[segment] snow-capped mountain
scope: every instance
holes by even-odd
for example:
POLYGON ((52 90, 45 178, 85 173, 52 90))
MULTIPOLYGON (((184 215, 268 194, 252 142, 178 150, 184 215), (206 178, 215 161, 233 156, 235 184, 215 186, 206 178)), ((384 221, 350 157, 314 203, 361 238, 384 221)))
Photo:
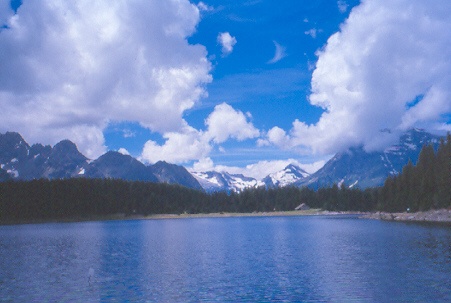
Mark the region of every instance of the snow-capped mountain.
POLYGON ((247 188, 252 188, 264 186, 269 188, 276 187, 283 187, 304 179, 310 175, 299 167, 293 164, 290 164, 282 170, 271 174, 261 180, 256 179, 251 177, 247 177, 241 174, 232 174, 225 172, 210 171, 206 172, 192 172, 192 174, 199 182, 206 192, 223 191, 231 192, 229 191, 240 192, 247 188))
POLYGON ((246 177, 241 174, 231 174, 224 172, 209 171, 207 172, 190 172, 198 181, 201 185, 205 191, 210 192, 220 191, 235 192, 240 192, 247 188, 253 188, 261 186, 264 186, 264 183, 255 179, 256 178, 246 177))
POLYGON ((312 188, 317 188, 329 186, 336 184, 340 186, 344 184, 349 187, 356 186, 360 188, 365 188, 383 185, 386 178, 391 175, 395 175, 402 171, 403 166, 406 165, 409 159, 414 163, 416 163, 423 144, 433 144, 436 149, 439 142, 439 137, 431 134, 419 129, 412 129, 401 136, 398 144, 393 145, 380 152, 366 152, 362 147, 350 148, 348 151, 337 154, 331 159, 319 170, 307 178, 296 182, 295 185, 300 186, 308 186, 312 188))
POLYGON ((89 178, 117 178, 127 180, 135 180, 157 182, 173 183, 209 192, 222 191, 233 192, 239 192, 247 188, 264 186, 269 187, 281 187, 289 185, 300 186, 308 186, 312 188, 331 186, 335 184, 364 188, 382 185, 387 177, 401 172, 403 166, 410 160, 416 163, 423 144, 432 144, 437 148, 439 141, 439 137, 418 129, 413 129, 403 134, 398 143, 387 148, 381 152, 367 152, 361 147, 355 147, 337 154, 315 173, 310 175, 296 165, 290 164, 282 170, 269 175, 262 180, 258 180, 238 174, 211 171, 207 172, 188 172, 184 167, 162 162, 147 166, 130 156, 121 154, 117 152, 109 152, 95 160, 91 161, 81 154, 74 143, 64 140, 52 147, 39 144, 29 145, 18 133, 10 132, 0 135, 0 181, 11 179, 24 180, 43 178, 53 179, 58 178, 84 177, 89 178))
POLYGON ((412 129, 401 136, 398 143, 387 148, 381 152, 367 152, 361 147, 351 148, 345 152, 338 153, 332 158, 319 170, 311 175, 292 163, 282 170, 271 174, 260 181, 240 175, 232 175, 225 172, 198 172, 192 173, 207 192, 218 191, 240 191, 248 187, 266 186, 268 188, 292 185, 301 187, 306 186, 316 189, 322 187, 328 187, 334 185, 364 188, 382 185, 388 176, 398 174, 407 163, 409 159, 414 163, 416 163, 423 144, 432 144, 437 148, 439 141, 439 137, 418 129, 412 129))
POLYGON ((30 147, 20 134, 13 132, 8 132, 0 135, 0 181, 12 180, 29 180, 43 178, 56 179, 80 177, 89 178, 113 178, 134 181, 144 181, 177 184, 202 191, 201 185, 184 167, 164 162, 159 162, 153 165, 147 166, 131 156, 112 151, 108 152, 92 162, 79 152, 75 144, 68 140, 63 140, 52 147, 35 144, 30 147))
POLYGON ((271 174, 264 178, 262 181, 267 187, 284 187, 290 185, 294 183, 303 180, 311 175, 299 167, 293 164, 290 164, 282 170, 271 174))

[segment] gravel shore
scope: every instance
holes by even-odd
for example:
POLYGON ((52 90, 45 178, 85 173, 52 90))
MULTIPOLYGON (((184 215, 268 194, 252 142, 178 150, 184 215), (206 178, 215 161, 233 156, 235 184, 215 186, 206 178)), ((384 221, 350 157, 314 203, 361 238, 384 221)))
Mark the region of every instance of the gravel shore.
POLYGON ((423 222, 442 223, 451 224, 451 209, 440 209, 438 210, 432 210, 421 212, 409 213, 405 212, 403 213, 393 213, 379 212, 367 214, 361 217, 365 218, 385 220, 392 221, 402 221, 409 222, 407 221, 418 222, 423 222))

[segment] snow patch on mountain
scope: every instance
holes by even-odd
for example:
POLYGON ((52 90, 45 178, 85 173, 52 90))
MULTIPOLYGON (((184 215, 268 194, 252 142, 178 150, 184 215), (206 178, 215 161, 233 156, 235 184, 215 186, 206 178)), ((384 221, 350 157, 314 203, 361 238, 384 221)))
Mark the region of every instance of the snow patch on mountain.
POLYGON ((241 174, 231 174, 224 172, 209 171, 207 172, 190 172, 194 176, 204 189, 205 191, 210 192, 224 191, 229 192, 240 192, 248 188, 253 188, 257 187, 264 186, 264 183, 255 179, 256 178, 247 177, 241 174))
POLYGON ((261 181, 268 187, 284 187, 292 184, 310 176, 311 175, 299 167, 293 164, 290 164, 282 170, 271 174, 266 177, 261 181))
POLYGON ((19 172, 17 170, 13 169, 9 169, 8 171, 7 169, 7 173, 11 175, 12 177, 17 178, 19 177, 19 172))
POLYGON ((358 180, 356 181, 352 184, 348 187, 351 188, 352 188, 358 184, 358 180))
POLYGON ((239 192, 247 188, 253 188, 261 186, 265 185, 264 184, 264 183, 255 179, 250 177, 246 177, 243 175, 235 175, 227 174, 227 179, 228 183, 234 191, 239 192))
POLYGON ((258 180, 254 178, 245 176, 242 174, 232 174, 223 171, 191 172, 191 173, 198 181, 206 192, 224 191, 231 192, 229 191, 240 192, 248 188, 254 188, 263 186, 268 187, 282 187, 290 185, 311 175, 294 164, 290 164, 282 170, 272 173, 261 180, 258 180))

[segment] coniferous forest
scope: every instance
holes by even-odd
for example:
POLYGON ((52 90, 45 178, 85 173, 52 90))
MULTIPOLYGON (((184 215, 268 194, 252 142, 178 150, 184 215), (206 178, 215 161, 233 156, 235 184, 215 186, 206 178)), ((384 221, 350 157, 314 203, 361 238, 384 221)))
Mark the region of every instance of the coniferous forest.
POLYGON ((436 152, 431 145, 424 145, 415 165, 410 160, 399 175, 388 177, 382 187, 365 189, 349 188, 345 185, 322 188, 315 191, 308 188, 287 187, 270 189, 262 188, 247 189, 239 193, 229 193, 221 192, 209 194, 177 185, 109 179, 90 179, 80 178, 56 180, 10 181, 0 183, 0 222, 18 222, 40 220, 86 219, 119 214, 126 216, 135 215, 230 212, 265 212, 294 210, 300 203, 305 203, 311 208, 338 211, 385 211, 389 212, 418 211, 451 207, 451 137, 449 133, 446 140, 442 139, 436 152))

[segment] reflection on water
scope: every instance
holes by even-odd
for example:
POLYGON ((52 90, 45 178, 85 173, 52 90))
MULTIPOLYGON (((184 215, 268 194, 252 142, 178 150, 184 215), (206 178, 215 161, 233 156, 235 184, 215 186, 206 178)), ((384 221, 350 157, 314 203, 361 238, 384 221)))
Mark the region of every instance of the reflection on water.
POLYGON ((366 220, 343 216, 339 217, 290 217, 197 219, 129 221, 4 226, 0 227, 0 301, 25 302, 37 301, 42 302, 94 302, 125 301, 151 302, 248 301, 347 302, 352 300, 356 302, 451 302, 451 287, 448 282, 451 271, 451 228, 366 220))

